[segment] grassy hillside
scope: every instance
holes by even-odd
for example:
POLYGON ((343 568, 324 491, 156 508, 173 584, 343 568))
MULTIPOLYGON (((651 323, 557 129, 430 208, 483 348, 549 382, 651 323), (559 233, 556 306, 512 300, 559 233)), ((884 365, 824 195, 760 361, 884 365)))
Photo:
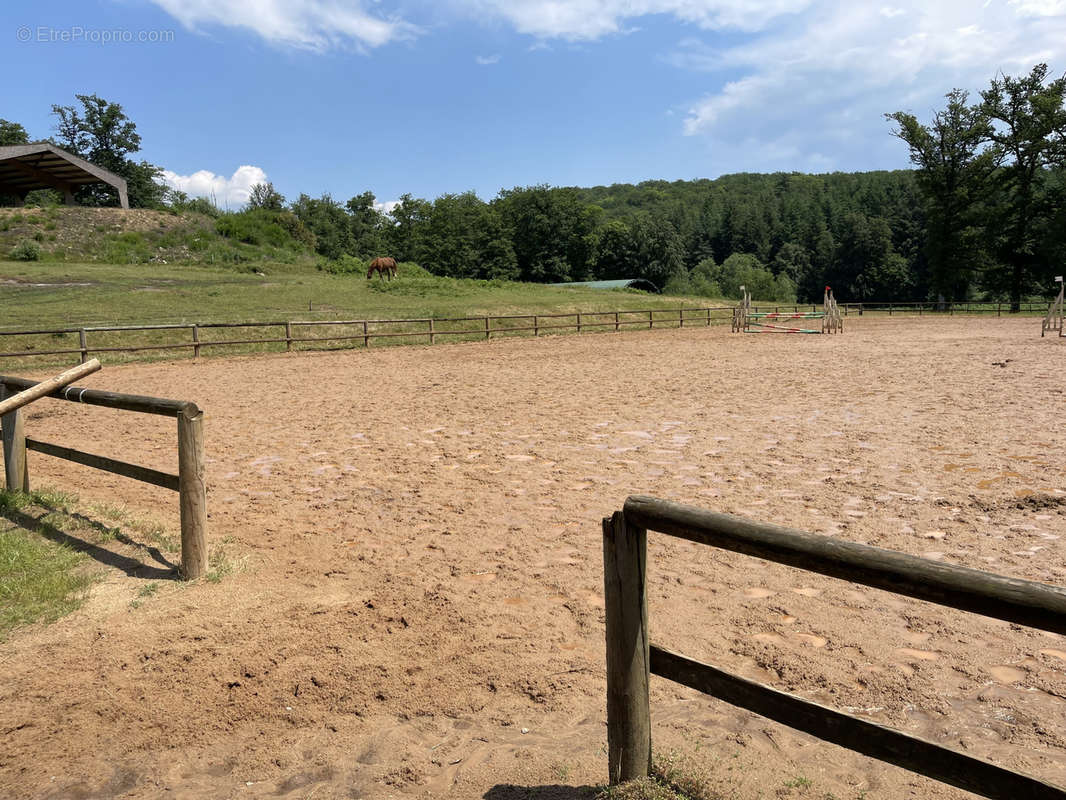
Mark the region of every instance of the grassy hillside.
POLYGON ((214 219, 208 215, 191 212, 174 213, 141 209, 125 211, 109 208, 68 207, 26 208, 0 208, 0 258, 26 258, 33 261, 54 262, 128 264, 197 264, 253 267, 257 264, 273 262, 312 266, 317 260, 312 248, 266 218, 244 220, 240 228, 224 218, 214 219))

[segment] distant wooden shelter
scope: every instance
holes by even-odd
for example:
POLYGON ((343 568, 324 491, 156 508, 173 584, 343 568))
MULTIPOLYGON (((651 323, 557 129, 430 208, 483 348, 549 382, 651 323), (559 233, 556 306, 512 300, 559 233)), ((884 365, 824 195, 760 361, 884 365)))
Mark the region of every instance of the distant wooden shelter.
POLYGON ((39 142, 25 145, 0 146, 0 195, 13 195, 23 199, 29 191, 41 189, 53 189, 62 193, 67 204, 74 204, 74 193, 80 186, 95 183, 104 183, 117 191, 121 208, 128 209, 129 205, 126 180, 114 173, 110 172, 47 142, 39 142))
POLYGON ((547 284, 551 286, 570 288, 585 288, 605 290, 631 288, 658 293, 659 289, 649 280, 638 278, 633 279, 605 280, 557 283, 547 284))

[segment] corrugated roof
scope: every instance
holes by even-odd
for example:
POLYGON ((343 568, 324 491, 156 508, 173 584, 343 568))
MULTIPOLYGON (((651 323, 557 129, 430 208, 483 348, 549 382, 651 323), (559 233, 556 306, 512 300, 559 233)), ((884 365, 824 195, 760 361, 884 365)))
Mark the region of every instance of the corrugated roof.
POLYGON ((548 285, 559 287, 602 289, 616 289, 633 288, 646 291, 659 292, 658 288, 650 281, 639 278, 629 279, 608 280, 554 283, 548 285))

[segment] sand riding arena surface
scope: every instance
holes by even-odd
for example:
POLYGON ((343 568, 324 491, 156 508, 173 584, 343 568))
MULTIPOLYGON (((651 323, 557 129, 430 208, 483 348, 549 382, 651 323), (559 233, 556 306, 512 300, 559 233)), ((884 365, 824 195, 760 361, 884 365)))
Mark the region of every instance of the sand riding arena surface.
MULTIPOLYGON (((1066 490, 1063 417, 1066 340, 1040 339, 1034 319, 850 319, 845 336, 732 336, 722 327, 105 367, 84 385, 196 401, 205 411, 211 542, 242 567, 219 582, 187 585, 165 578, 148 555, 144 570, 112 571, 81 610, 53 625, 17 632, 0 649, 0 797, 189 797, 585 797, 606 778, 601 519, 633 492, 652 495, 1059 586, 1066 582, 1066 490), (161 588, 140 603, 149 579, 161 588)), ((652 640, 782 689, 1066 785, 1066 639, 652 534, 648 549, 652 640)), ((959 798, 967 794, 866 759, 653 677, 653 737, 658 750, 683 750, 708 771, 722 798, 959 798)), ((173 421, 48 400, 37 403, 27 418, 27 435, 171 471, 175 465, 173 421)), ((84 501, 117 504, 177 532, 177 501, 172 493, 31 453, 31 481, 77 492, 84 501)))

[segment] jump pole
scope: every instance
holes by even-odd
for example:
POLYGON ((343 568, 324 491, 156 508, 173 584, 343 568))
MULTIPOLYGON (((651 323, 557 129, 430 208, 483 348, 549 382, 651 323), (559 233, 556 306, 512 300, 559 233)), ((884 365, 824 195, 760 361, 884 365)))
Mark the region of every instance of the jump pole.
POLYGON ((1048 313, 1042 324, 1041 337, 1043 338, 1046 332, 1050 330, 1057 330, 1060 338, 1066 336, 1066 332, 1063 325, 1064 309, 1064 291, 1066 291, 1066 284, 1063 283, 1063 276, 1056 276, 1054 280, 1060 284, 1059 294, 1049 307, 1048 313))
POLYGON ((23 414, 19 411, 22 407, 100 369, 100 362, 94 358, 56 376, 10 396, 6 396, 9 390, 4 386, 0 386, 0 423, 6 487, 9 491, 29 491, 28 467, 23 414))
POLYGON ((101 363, 94 358, 86 362, 61 373, 52 378, 41 382, 0 402, 0 416, 15 412, 23 406, 70 384, 77 380, 101 369, 101 363))

